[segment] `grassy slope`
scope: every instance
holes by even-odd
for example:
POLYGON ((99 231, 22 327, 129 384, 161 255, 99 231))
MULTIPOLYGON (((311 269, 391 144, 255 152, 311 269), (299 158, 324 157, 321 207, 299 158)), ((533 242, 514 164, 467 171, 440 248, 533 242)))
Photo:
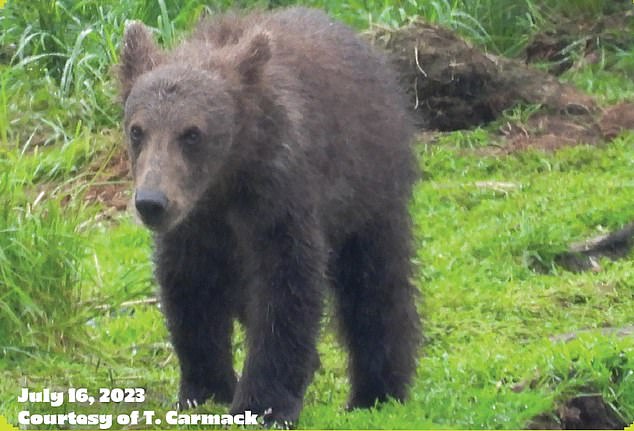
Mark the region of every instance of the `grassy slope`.
MULTIPOLYGON (((426 179, 417 186, 411 208, 416 225, 418 275, 427 340, 410 402, 405 405, 390 404, 377 411, 343 412, 346 395, 345 356, 334 339, 332 325, 326 324, 320 347, 323 364, 308 392, 301 425, 307 428, 518 428, 538 413, 552 411, 557 402, 575 393, 600 392, 628 422, 634 420, 634 339, 602 335, 597 328, 631 325, 634 300, 634 261, 602 262, 602 272, 573 275, 552 265, 552 257, 570 242, 633 220, 634 133, 628 133, 600 147, 578 147, 553 153, 529 152, 500 157, 481 150, 490 143, 486 130, 448 134, 438 145, 417 145, 426 179), (568 343, 550 341, 549 336, 588 328, 594 329, 568 343), (511 182, 517 186, 504 192, 476 185, 483 181, 511 182), (537 263, 548 271, 539 274, 531 269, 537 263)), ((0 248, 0 334, 0 411, 14 423, 21 407, 15 399, 21 387, 65 389, 70 386, 91 388, 143 386, 148 390, 148 401, 142 405, 65 406, 54 411, 125 412, 140 408, 161 413, 172 408, 177 387, 177 362, 168 343, 160 312, 153 305, 119 306, 124 301, 153 295, 149 258, 150 242, 147 233, 123 213, 113 220, 95 217, 98 208, 83 204, 83 166, 111 149, 117 135, 95 133, 61 117, 57 128, 72 126, 64 144, 24 154, 16 144, 24 142, 10 129, 0 156, 0 188, 3 192, 0 248), (17 305, 17 321, 9 319, 6 305, 17 305), (96 309, 94 304, 111 304, 111 310, 96 309), (35 204, 42 189, 45 197, 35 204)), ((569 79, 611 101, 634 97, 631 81, 592 66, 569 75, 569 79)), ((28 87, 13 70, 3 68, 3 82, 22 83, 9 89, 17 94, 29 94, 28 87)), ((237 364, 244 357, 240 333, 235 339, 237 364)), ((207 406, 200 411, 222 411, 223 407, 207 406)), ((42 406, 31 406, 32 411, 48 411, 42 406)))

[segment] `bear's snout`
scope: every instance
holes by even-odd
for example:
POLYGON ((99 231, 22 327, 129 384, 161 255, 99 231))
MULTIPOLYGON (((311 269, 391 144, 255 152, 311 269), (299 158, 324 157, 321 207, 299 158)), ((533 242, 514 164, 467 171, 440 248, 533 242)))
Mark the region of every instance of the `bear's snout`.
POLYGON ((144 224, 150 227, 155 227, 160 225, 167 211, 168 204, 168 200, 166 196, 163 192, 156 190, 150 190, 138 189, 135 194, 135 206, 144 224))

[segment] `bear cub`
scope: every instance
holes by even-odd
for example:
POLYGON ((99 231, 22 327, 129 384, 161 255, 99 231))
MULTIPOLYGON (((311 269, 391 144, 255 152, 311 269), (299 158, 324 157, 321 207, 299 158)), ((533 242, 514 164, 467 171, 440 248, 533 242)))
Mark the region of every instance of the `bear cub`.
POLYGON ((138 22, 126 27, 118 72, 124 111, 124 125, 135 186, 134 203, 142 222, 154 233, 155 263, 163 309, 180 366, 180 406, 192 406, 210 399, 231 404, 233 414, 250 410, 263 416, 267 423, 290 425, 298 419, 306 390, 319 363, 316 347, 325 294, 331 290, 343 343, 349 352, 350 408, 369 407, 388 398, 404 400, 415 373, 420 326, 415 304, 416 290, 410 281, 411 227, 407 205, 417 170, 411 147, 413 128, 395 75, 383 57, 355 36, 353 31, 319 11, 298 7, 246 15, 232 14, 204 19, 187 39, 169 52, 157 47, 148 29, 138 22), (233 368, 231 338, 234 318, 245 325, 247 356, 239 380, 233 368))

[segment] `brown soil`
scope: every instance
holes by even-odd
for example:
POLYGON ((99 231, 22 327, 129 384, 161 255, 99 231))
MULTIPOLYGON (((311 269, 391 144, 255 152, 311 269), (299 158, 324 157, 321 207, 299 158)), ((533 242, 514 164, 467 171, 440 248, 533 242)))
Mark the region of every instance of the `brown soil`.
POLYGON ((107 162, 103 159, 99 159, 93 163, 89 170, 95 174, 90 186, 83 198, 90 203, 100 203, 108 208, 112 208, 118 211, 126 210, 130 199, 131 181, 129 177, 129 165, 126 151, 116 151, 107 162))
POLYGON ((405 27, 398 29, 375 28, 366 34, 367 38, 390 53, 393 63, 400 74, 403 86, 411 97, 411 103, 423 128, 444 131, 472 128, 493 121, 505 110, 519 104, 539 104, 553 112, 572 113, 592 113, 598 109, 591 97, 571 86, 561 83, 552 75, 526 65, 522 62, 484 53, 449 30, 420 21, 416 21, 405 27))
MULTIPOLYGON (((494 152, 508 153, 529 148, 553 150, 566 146, 581 144, 595 145, 615 137, 624 130, 634 129, 634 103, 623 103, 604 109, 599 108, 593 98, 574 87, 560 82, 556 77, 525 64, 520 60, 513 60, 484 53, 449 30, 420 21, 416 21, 400 29, 375 28, 364 34, 372 43, 386 50, 400 74, 403 87, 408 93, 420 127, 425 130, 447 131, 472 128, 495 121, 503 122, 499 129, 501 143, 494 152), (536 112, 523 122, 499 120, 504 111, 518 105, 537 106, 536 112)), ((587 27, 577 25, 577 31, 588 31, 590 35, 600 32, 604 40, 616 30, 634 26, 633 13, 622 13, 610 16, 587 27)), ((533 60, 541 55, 531 51, 533 60)), ((634 37, 629 37, 628 43, 634 43, 634 37)), ((555 49, 549 46, 545 51, 551 52, 555 49)), ((627 43, 619 39, 620 44, 627 43)))
POLYGON ((608 108, 604 111, 602 116, 599 121, 599 125, 602 134, 605 139, 612 139, 622 132, 626 130, 634 129, 634 103, 626 103, 624 102, 608 108))
POLYGON ((507 153, 532 148, 548 150, 555 150, 562 147, 583 144, 595 145, 613 139, 625 130, 634 130, 634 103, 621 103, 606 109, 594 112, 566 113, 541 111, 530 117, 525 123, 513 122, 509 121, 499 128, 499 132, 506 142, 494 152, 507 153))
POLYGON ((582 429, 592 430, 613 429, 622 429, 628 425, 600 395, 581 395, 573 398, 560 405, 554 413, 540 415, 531 420, 526 429, 540 429, 563 430, 573 429, 577 430, 582 429))
POLYGON ((595 144, 601 140, 601 131, 590 115, 573 116, 557 114, 538 113, 530 118, 525 124, 508 122, 500 128, 500 134, 507 139, 506 145, 502 146, 500 151, 506 153, 529 148, 537 148, 547 150, 554 150, 561 147, 575 145, 580 143, 595 144))

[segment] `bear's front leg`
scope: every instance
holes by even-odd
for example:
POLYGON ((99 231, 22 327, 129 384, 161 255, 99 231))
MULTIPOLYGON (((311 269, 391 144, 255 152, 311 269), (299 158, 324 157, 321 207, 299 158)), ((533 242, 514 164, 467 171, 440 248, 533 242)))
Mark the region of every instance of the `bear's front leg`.
POLYGON ((183 409, 194 407, 211 398, 216 402, 229 403, 233 400, 237 380, 233 366, 231 344, 235 300, 231 293, 234 288, 231 274, 235 272, 223 256, 223 252, 196 247, 197 242, 182 238, 178 241, 160 241, 157 245, 157 276, 161 289, 161 303, 174 348, 179 360, 181 376, 179 395, 179 406, 183 409))
POLYGON ((265 425, 292 427, 297 420, 303 404, 304 393, 319 362, 316 346, 322 307, 322 292, 325 282, 325 261, 322 242, 318 230, 289 223, 280 223, 256 236, 245 259, 248 274, 247 333, 248 352, 243 371, 230 411, 235 414, 250 410, 262 416, 265 425))

